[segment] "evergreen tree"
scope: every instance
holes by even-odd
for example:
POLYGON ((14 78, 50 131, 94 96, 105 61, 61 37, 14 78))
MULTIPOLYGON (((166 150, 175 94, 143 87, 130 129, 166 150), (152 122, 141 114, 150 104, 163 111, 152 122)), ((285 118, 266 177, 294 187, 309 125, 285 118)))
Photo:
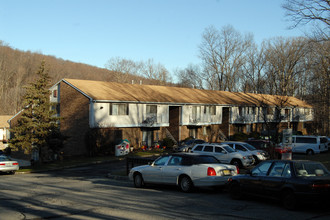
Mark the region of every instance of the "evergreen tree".
POLYGON ((52 106, 50 102, 50 91, 48 90, 50 79, 48 72, 45 67, 45 62, 43 61, 40 66, 39 69, 36 73, 38 78, 28 86, 26 88, 26 93, 24 97, 24 108, 20 115, 16 125, 11 130, 14 136, 10 142, 11 147, 18 150, 19 149, 24 150, 25 153, 31 153, 33 147, 37 147, 41 160, 46 155, 50 146, 51 139, 54 138, 54 134, 58 134, 59 129, 56 122, 58 118, 54 116, 56 112, 52 110, 52 106))

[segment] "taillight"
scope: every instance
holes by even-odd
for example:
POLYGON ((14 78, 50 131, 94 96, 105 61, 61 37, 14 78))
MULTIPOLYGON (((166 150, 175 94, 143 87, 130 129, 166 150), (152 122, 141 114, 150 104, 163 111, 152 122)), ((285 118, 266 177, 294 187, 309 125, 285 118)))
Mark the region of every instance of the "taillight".
POLYGON ((13 165, 18 165, 18 163, 13 163, 13 165))
POLYGON ((314 184, 313 183, 312 188, 318 188, 316 189, 325 188, 330 188, 330 184, 314 184))
POLYGON ((3 165, 1 166, 7 165, 5 163, 1 163, 0 166, 3 165))
POLYGON ((240 167, 236 166, 236 173, 239 174, 240 172, 239 168, 240 167))
POLYGON ((216 176, 216 170, 215 172, 214 168, 210 167, 208 167, 207 174, 207 176, 216 176))

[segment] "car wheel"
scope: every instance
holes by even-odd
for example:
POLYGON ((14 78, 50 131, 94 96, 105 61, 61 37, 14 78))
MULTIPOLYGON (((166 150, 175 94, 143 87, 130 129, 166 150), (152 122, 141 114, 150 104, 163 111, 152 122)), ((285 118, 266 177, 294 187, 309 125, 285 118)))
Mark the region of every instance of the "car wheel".
POLYGON ((306 154, 309 155, 314 155, 314 151, 310 149, 306 151, 306 154))
POLYGON ((10 174, 14 175, 15 173, 15 171, 11 171, 10 174))
POLYGON ((144 186, 144 183, 142 175, 139 173, 135 175, 134 176, 134 185, 136 188, 140 188, 144 186))
POLYGON ((240 184, 236 182, 235 182, 231 183, 231 184, 229 188, 229 193, 232 199, 238 200, 242 198, 241 189, 240 184))
POLYGON ((293 192, 291 191, 285 191, 284 193, 283 191, 282 198, 282 203, 285 208, 289 210, 294 210, 296 208, 297 202, 296 198, 293 192))
POLYGON ((236 166, 240 168, 242 168, 243 167, 241 161, 237 159, 233 159, 231 162, 231 164, 236 166))
POLYGON ((193 184, 191 180, 188 176, 183 176, 180 180, 179 184, 181 191, 186 192, 191 192, 193 188, 193 184))

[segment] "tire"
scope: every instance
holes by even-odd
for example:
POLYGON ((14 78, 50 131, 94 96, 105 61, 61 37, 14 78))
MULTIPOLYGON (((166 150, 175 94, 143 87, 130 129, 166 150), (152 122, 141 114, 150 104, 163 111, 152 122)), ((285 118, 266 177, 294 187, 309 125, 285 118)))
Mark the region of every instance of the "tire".
POLYGON ((142 176, 139 172, 138 174, 135 174, 134 177, 134 186, 137 188, 142 188, 144 185, 144 181, 142 176))
POLYGON ((15 171, 11 171, 10 174, 14 175, 15 173, 15 171))
POLYGON ((241 188, 239 183, 238 182, 235 182, 231 183, 231 184, 229 188, 229 193, 231 198, 235 200, 238 200, 242 198, 241 188))
POLYGON ((282 194, 282 203, 285 208, 289 210, 294 210, 297 206, 297 201, 296 197, 292 191, 284 191, 282 194))
POLYGON ((238 159, 233 159, 231 162, 231 164, 236 166, 240 168, 243 168, 243 166, 240 160, 238 159))
POLYGON ((306 155, 314 155, 314 151, 310 149, 309 148, 306 152, 306 155))
POLYGON ((179 186, 181 190, 181 191, 186 192, 191 192, 193 189, 193 183, 189 177, 187 176, 183 176, 181 179, 180 177, 179 186))

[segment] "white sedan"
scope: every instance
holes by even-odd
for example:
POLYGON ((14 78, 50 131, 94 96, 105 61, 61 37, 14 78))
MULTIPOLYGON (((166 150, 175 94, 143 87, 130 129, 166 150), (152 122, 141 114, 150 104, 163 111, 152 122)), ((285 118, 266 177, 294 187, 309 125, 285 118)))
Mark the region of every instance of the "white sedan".
POLYGON ((143 187, 147 183, 177 185, 184 192, 190 192, 195 187, 216 187, 225 185, 229 177, 236 175, 238 171, 236 166, 227 164, 221 164, 214 156, 194 154, 178 153, 179 154, 165 155, 158 158, 151 164, 149 165, 138 166, 131 169, 128 178, 134 182, 134 186, 138 188, 143 187))
POLYGON ((11 158, 4 155, 0 155, 0 172, 4 172, 14 174, 16 170, 19 170, 19 165, 17 161, 13 161, 11 158))

